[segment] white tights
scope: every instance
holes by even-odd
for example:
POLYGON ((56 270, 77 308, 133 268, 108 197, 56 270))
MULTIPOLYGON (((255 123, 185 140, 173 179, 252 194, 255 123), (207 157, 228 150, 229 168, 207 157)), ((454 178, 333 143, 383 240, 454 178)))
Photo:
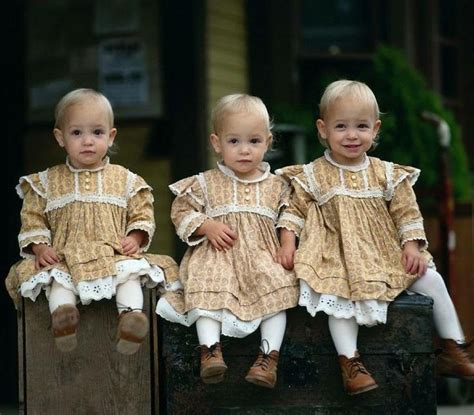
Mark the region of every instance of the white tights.
MULTIPOLYGON (((131 279, 117 286, 116 295, 116 300, 117 308, 120 313, 127 309, 138 310, 143 310, 143 295, 141 285, 139 279, 131 279)), ((59 306, 67 304, 76 305, 76 296, 73 291, 66 288, 55 280, 54 279, 49 296, 49 305, 50 313, 53 313, 59 306)))
MULTIPOLYGON (((439 273, 429 268, 427 272, 410 286, 409 290, 423 295, 430 296, 433 300, 433 315, 435 328, 439 336, 444 339, 452 339, 459 343, 465 343, 465 338, 454 305, 450 297, 443 279, 439 273)), ((358 324, 354 318, 346 319, 338 319, 330 315, 328 318, 329 329, 338 355, 344 355, 349 358, 354 357, 357 348, 358 324)))
MULTIPOLYGON (((261 347, 262 351, 267 352, 274 350, 279 351, 282 343, 286 327, 286 311, 281 311, 273 316, 262 321, 260 325, 261 335, 261 347)), ((206 317, 200 317, 196 322, 196 327, 198 336, 199 344, 208 346, 209 347, 220 341, 221 323, 213 319, 206 317)))

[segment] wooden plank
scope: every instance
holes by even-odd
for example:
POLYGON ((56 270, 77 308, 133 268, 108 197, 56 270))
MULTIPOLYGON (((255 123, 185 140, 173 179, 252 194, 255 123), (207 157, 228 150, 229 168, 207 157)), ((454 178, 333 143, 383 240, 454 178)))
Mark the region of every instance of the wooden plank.
POLYGON ((387 325, 370 328, 360 328, 359 346, 364 362, 379 384, 379 388, 368 393, 350 397, 344 392, 337 358, 327 325, 327 317, 322 313, 313 318, 301 307, 288 310, 288 323, 280 360, 277 385, 272 391, 245 382, 244 377, 255 359, 261 335, 257 332, 243 339, 223 338, 223 356, 229 368, 222 384, 206 385, 199 379, 199 348, 194 326, 190 329, 163 321, 162 369, 161 374, 166 377, 166 409, 168 414, 224 414, 228 413, 251 414, 281 414, 285 413, 340 414, 419 413, 435 415, 436 403, 433 348, 432 301, 428 297, 403 295, 390 306, 387 325))
MULTIPOLYGON (((23 344, 19 347, 25 350, 24 360, 25 378, 25 406, 28 414, 143 414, 150 414, 154 413, 151 385, 154 384, 152 375, 154 362, 150 361, 158 355, 151 350, 155 325, 151 325, 151 334, 136 354, 131 356, 120 355, 115 349, 117 322, 117 314, 115 302, 107 300, 93 302, 87 306, 78 306, 81 316, 78 334, 78 348, 70 353, 62 353, 56 349, 50 327, 50 315, 46 299, 42 294, 35 303, 28 300, 24 300, 24 323, 23 344)), ((150 308, 149 296, 145 294, 145 312, 153 319, 150 308)))

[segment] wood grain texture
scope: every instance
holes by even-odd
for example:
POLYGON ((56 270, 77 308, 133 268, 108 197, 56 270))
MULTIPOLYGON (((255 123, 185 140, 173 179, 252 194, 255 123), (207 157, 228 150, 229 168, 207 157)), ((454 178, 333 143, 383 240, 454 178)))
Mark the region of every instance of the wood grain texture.
POLYGON ((156 333, 153 314, 150 315, 150 293, 145 294, 145 311, 151 318, 151 332, 136 355, 124 356, 115 351, 117 320, 117 310, 113 300, 105 300, 93 303, 87 306, 78 306, 81 315, 78 333, 78 347, 70 353, 63 353, 56 349, 50 327, 50 316, 46 299, 41 295, 34 304, 29 300, 23 300, 22 314, 24 319, 24 325, 20 338, 20 350, 24 352, 21 360, 24 397, 25 410, 29 415, 60 414, 136 414, 143 415, 155 413, 157 383, 155 379, 156 333))

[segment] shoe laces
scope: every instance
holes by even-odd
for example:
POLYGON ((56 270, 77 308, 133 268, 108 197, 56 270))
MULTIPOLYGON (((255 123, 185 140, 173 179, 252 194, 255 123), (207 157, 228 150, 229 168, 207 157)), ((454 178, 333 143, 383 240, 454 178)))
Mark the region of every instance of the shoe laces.
POLYGON ((125 313, 136 311, 138 311, 142 312, 144 310, 141 308, 133 308, 131 307, 117 302, 117 309, 119 310, 120 314, 125 313))
POLYGON ((356 377, 359 373, 369 375, 369 373, 365 367, 364 366, 362 362, 358 356, 348 360, 349 366, 349 378, 353 378, 356 377))
POLYGON ((209 360, 209 359, 218 357, 219 351, 219 343, 215 343, 209 347, 205 346, 207 348, 205 357, 205 360, 209 360))
POLYGON ((259 366, 263 368, 263 370, 268 370, 270 366, 271 361, 273 360, 271 355, 270 354, 270 346, 268 340, 264 339, 262 339, 260 350, 260 352, 254 365, 255 367, 259 366))

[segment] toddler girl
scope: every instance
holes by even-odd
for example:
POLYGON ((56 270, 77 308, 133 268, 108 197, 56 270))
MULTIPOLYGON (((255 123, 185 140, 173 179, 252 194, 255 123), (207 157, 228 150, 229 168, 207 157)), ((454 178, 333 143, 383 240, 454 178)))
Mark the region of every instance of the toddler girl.
POLYGON ((259 98, 243 94, 233 94, 220 99, 212 114, 213 132, 209 138, 215 151, 222 159, 215 169, 178 181, 169 187, 176 196, 172 206, 171 216, 178 235, 189 247, 180 265, 179 280, 172 285, 173 290, 161 298, 157 306, 157 313, 168 320, 189 326, 195 322, 201 350, 201 365, 200 376, 205 383, 221 382, 227 368, 222 357, 220 335, 244 337, 253 332, 260 326, 262 342, 258 357, 245 379, 255 384, 271 388, 275 386, 279 353, 286 326, 286 309, 297 305, 298 289, 293 272, 286 270, 274 260, 279 244, 275 226, 280 209, 287 203, 289 189, 284 180, 270 173, 270 166, 262 160, 272 141, 270 122, 266 107, 259 98))
POLYGON ((110 164, 106 155, 117 134, 111 104, 105 96, 91 89, 77 89, 64 96, 56 106, 54 135, 58 143, 67 153, 66 163, 21 178, 16 190, 23 201, 21 213, 21 230, 18 238, 22 260, 12 267, 6 281, 8 291, 17 304, 21 296, 35 300, 43 288, 48 299, 52 322, 52 330, 56 345, 62 351, 72 351, 77 345, 76 333, 80 315, 75 303, 89 304, 93 300, 109 299, 115 295, 119 316, 116 349, 123 354, 133 354, 138 350, 148 331, 148 319, 142 311, 143 303, 142 284, 152 287, 164 280, 164 272, 172 278, 178 267, 170 257, 146 254, 155 229, 152 190, 142 178, 121 166, 110 164))
POLYGON ((443 344, 444 352, 440 357, 438 370, 441 374, 474 379, 474 366, 465 351, 465 339, 454 307, 440 274, 436 272, 432 258, 428 252, 423 222, 412 187, 420 173, 417 169, 388 162, 365 155, 374 145, 381 124, 376 98, 367 85, 356 81, 340 80, 329 85, 323 94, 320 105, 320 118, 316 122, 320 140, 327 148, 325 155, 306 165, 287 167, 278 172, 292 182, 293 192, 289 207, 280 217, 282 247, 277 259, 290 270, 294 266, 301 290, 299 302, 313 317, 319 310, 328 314, 329 329, 339 358, 345 389, 351 395, 377 388, 377 384, 363 364, 357 350, 358 325, 372 326, 386 321, 387 305, 405 289, 432 297, 435 326, 443 344), (299 245, 295 254, 295 235, 299 236, 299 245))

